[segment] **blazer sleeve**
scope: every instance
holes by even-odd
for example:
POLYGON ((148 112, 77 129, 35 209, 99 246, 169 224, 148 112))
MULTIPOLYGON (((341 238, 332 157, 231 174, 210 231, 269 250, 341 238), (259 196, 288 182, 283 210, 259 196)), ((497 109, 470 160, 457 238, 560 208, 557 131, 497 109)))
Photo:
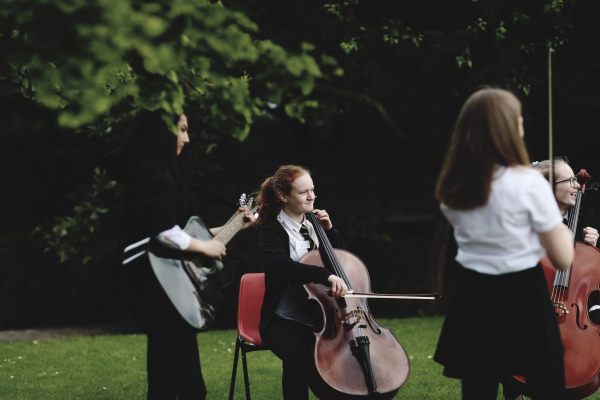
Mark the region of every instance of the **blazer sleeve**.
POLYGON ((260 234, 260 248, 266 271, 272 276, 279 280, 297 284, 318 283, 326 285, 329 284, 327 280, 331 274, 327 269, 318 266, 303 264, 292 260, 286 252, 286 246, 289 246, 289 238, 284 237, 274 226, 265 226, 260 234))

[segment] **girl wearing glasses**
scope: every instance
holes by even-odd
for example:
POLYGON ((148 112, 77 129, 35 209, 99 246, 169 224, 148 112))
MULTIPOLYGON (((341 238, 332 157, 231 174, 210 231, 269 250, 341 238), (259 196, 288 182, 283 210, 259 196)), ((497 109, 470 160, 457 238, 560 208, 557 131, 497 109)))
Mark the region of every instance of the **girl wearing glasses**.
POLYGON ((441 209, 452 225, 459 248, 456 259, 463 267, 456 293, 444 322, 434 360, 443 365, 445 376, 462 380, 462 399, 496 400, 500 381, 514 374, 524 375, 539 399, 566 399, 563 359, 564 350, 544 275, 539 261, 546 251, 556 267, 562 270, 569 268, 573 258, 572 234, 563 223, 550 186, 540 173, 532 169, 522 138, 524 134, 520 101, 508 91, 497 89, 483 89, 473 94, 466 102, 459 115, 448 153, 437 184, 436 197, 441 203, 441 209))
MULTIPOLYGON (((569 220, 574 217, 569 211, 575 204, 577 190, 580 186, 575 175, 566 158, 556 157, 554 163, 555 177, 554 190, 554 194, 565 223, 569 220)), ((589 244, 593 246, 597 245, 599 234, 596 228, 598 226, 594 217, 586 210, 581 209, 575 234, 575 240, 581 241, 589 244)), ((545 160, 540 162, 534 162, 533 166, 541 172, 548 181, 549 177, 550 161, 545 160)))
MULTIPOLYGON (((554 160, 554 171, 555 175, 554 192, 555 198, 563 218, 563 222, 568 226, 568 222, 573 216, 570 211, 576 202, 576 197, 577 189, 581 186, 578 182, 576 177, 566 158, 556 157, 554 160)), ((575 232, 575 240, 581 241, 593 246, 596 246, 599 235, 597 229, 593 228, 597 223, 594 217, 587 210, 581 209, 579 213, 577 228, 575 232)), ((509 380, 501 381, 503 388, 503 392, 506 399, 513 400, 521 400, 521 396, 518 389, 513 386, 509 380)), ((533 162, 533 167, 541 172, 547 181, 549 178, 550 160, 545 160, 540 162, 533 162)), ((600 324, 600 306, 594 305, 589 310, 589 318, 596 324, 600 324)))
MULTIPOLYGON (((580 186, 575 175, 566 158, 556 157, 554 160, 555 181, 554 186, 554 194, 565 224, 572 218, 571 211, 576 202, 576 196, 577 190, 580 186)), ((596 220, 588 211, 581 209, 579 213, 577 228, 575 232, 575 240, 581 241, 593 246, 596 246, 599 235, 597 230, 592 226, 597 226, 596 220)), ((506 399, 520 399, 519 391, 508 380, 502 382, 504 390, 504 395, 506 399)), ((549 177, 550 161, 545 160, 540 162, 534 162, 533 167, 541 172, 548 181, 549 177)), ((588 315, 592 322, 596 324, 600 324, 600 306, 594 305, 589 310, 588 315)))

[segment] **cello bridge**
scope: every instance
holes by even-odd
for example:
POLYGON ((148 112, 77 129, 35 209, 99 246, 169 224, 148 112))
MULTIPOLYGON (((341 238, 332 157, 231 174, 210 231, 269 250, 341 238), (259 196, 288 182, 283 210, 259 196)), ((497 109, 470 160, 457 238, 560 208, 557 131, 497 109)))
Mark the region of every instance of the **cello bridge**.
POLYGON ((559 302, 553 302, 553 306, 556 308, 557 308, 561 309, 563 314, 568 314, 569 312, 564 304, 559 302))
POLYGON ((342 321, 342 324, 356 324, 360 322, 362 318, 362 309, 357 309, 349 312, 346 316, 342 321), (349 321, 353 318, 356 318, 356 320, 352 322, 349 321))

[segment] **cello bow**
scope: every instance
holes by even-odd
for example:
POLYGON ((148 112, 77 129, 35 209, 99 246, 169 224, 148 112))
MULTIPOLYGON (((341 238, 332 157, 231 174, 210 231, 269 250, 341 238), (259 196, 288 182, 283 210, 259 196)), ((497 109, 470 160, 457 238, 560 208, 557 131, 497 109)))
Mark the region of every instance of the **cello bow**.
MULTIPOLYGON (((367 293, 352 292, 348 292, 342 297, 365 298, 373 298, 394 299, 433 300, 441 298, 441 295, 438 293, 424 294, 389 294, 367 293)), ((325 290, 328 296, 333 296, 330 288, 325 290)))

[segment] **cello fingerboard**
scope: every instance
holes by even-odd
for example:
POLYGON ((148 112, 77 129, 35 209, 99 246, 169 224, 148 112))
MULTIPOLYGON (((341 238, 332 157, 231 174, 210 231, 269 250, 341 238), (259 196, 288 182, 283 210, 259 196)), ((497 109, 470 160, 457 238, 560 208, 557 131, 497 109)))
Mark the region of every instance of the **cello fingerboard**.
POLYGON ((305 213, 306 218, 311 222, 317 234, 320 243, 319 250, 322 256, 330 265, 336 275, 344 280, 349 290, 352 291, 353 289, 348 278, 347 277, 341 264, 335 253, 333 248, 319 220, 313 212, 305 213))

